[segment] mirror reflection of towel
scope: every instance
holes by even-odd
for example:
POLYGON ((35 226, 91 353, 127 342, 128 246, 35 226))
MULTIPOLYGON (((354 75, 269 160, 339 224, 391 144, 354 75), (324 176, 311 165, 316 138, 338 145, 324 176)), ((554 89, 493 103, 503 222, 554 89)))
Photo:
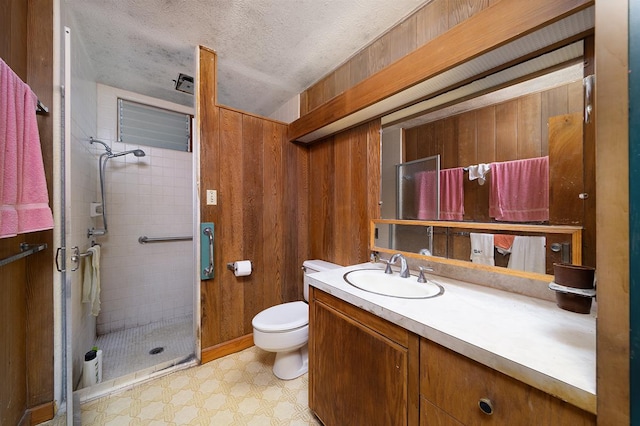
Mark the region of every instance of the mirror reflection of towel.
POLYGON ((507 268, 543 274, 546 273, 546 237, 534 237, 516 236, 514 239, 507 268))
POLYGON ((494 252, 494 238, 493 234, 470 233, 471 247, 471 254, 470 258, 473 263, 476 263, 494 266, 495 265, 494 252))

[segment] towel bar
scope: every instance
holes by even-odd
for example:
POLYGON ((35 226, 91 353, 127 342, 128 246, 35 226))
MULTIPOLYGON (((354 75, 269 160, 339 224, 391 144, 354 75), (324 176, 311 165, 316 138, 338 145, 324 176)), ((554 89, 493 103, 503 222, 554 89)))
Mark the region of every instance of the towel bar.
POLYGON ((21 252, 17 254, 8 257, 0 260, 0 267, 5 265, 13 262, 30 255, 46 249, 47 245, 46 243, 40 244, 31 245, 24 242, 20 244, 20 248, 21 252))

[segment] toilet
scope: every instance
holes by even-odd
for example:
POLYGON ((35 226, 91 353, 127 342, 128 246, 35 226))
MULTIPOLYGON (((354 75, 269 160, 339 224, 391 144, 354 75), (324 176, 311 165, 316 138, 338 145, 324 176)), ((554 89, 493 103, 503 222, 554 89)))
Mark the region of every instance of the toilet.
MULTIPOLYGON (((273 369, 274 375, 281 379, 288 380, 296 378, 308 371, 308 346, 309 308, 307 302, 297 301, 277 305, 266 309, 256 315, 252 321, 254 345, 264 350, 276 353, 273 369)), ((342 266, 320 260, 308 260, 303 263, 304 275, 338 268, 342 266)), ((304 281, 304 299, 308 302, 308 284, 304 281)))

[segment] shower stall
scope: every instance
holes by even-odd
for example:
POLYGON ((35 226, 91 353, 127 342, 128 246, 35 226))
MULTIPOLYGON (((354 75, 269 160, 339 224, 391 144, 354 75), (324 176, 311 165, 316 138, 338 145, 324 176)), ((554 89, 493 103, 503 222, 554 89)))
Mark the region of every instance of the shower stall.
MULTIPOLYGON (((97 137, 85 131, 73 138, 76 145, 71 149, 79 151, 75 162, 72 151, 71 174, 85 168, 84 194, 73 194, 81 217, 72 227, 80 234, 79 228, 84 225, 80 254, 95 243, 100 246, 99 270, 100 312, 94 318, 76 296, 74 309, 81 314, 74 315, 74 334, 74 363, 73 367, 74 387, 81 401, 103 394, 123 384, 151 377, 159 371, 194 364, 196 346, 194 309, 196 284, 192 235, 194 220, 192 153, 112 140, 117 128, 118 118, 113 111, 119 97, 125 95, 130 99, 140 95, 97 84, 97 137), (102 382, 92 386, 83 387, 82 373, 84 354, 95 347, 102 351, 102 382)), ((75 292, 81 292, 84 274, 80 273, 75 279, 80 281, 75 287, 75 292)))

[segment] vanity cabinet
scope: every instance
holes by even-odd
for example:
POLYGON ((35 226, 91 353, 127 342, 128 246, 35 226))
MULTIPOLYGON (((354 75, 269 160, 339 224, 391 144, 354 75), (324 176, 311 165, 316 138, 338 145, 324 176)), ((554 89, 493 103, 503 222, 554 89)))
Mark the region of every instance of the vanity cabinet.
POLYGON ((492 425, 595 425, 595 416, 532 387, 465 357, 426 339, 421 339, 420 348, 420 360, 421 426, 492 425))
POLYGON ((309 370, 309 406, 325 426, 354 425, 418 425, 419 407, 419 378, 418 365, 419 337, 398 326, 312 287, 310 291, 309 370))

